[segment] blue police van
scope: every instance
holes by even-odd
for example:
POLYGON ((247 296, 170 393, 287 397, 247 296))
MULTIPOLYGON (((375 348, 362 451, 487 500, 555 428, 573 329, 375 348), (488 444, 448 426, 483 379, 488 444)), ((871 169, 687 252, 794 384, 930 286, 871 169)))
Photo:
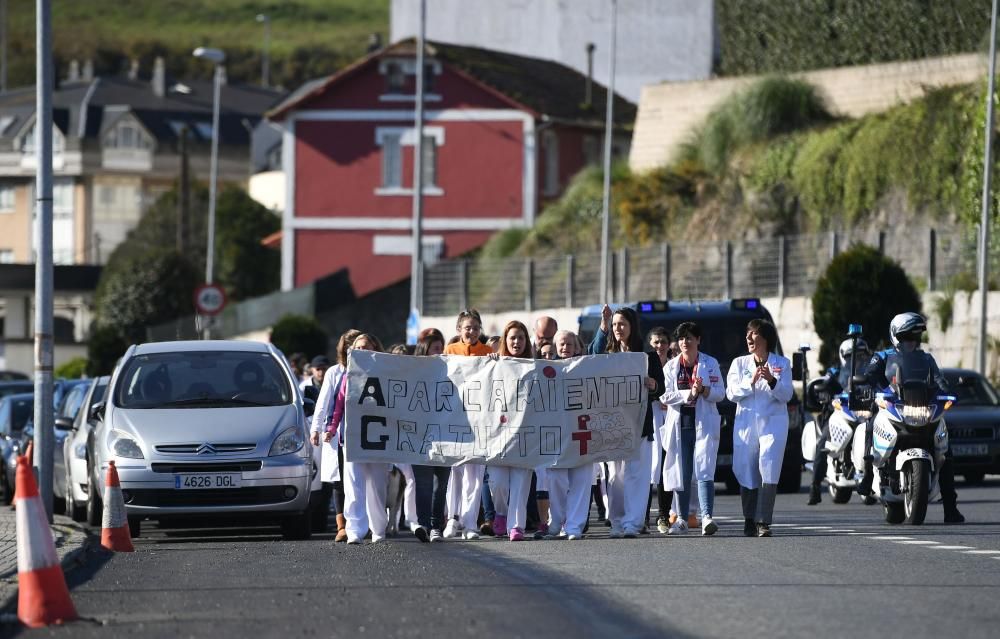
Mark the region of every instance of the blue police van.
MULTIPOLYGON (((670 334, 681 322, 694 321, 701 327, 703 336, 698 349, 716 358, 719 362, 724 379, 734 358, 747 354, 745 337, 747 323, 754 319, 765 319, 773 322, 771 315, 757 298, 744 298, 728 300, 646 301, 609 305, 614 310, 626 306, 636 310, 640 324, 640 330, 647 350, 651 350, 647 333, 654 327, 665 327, 670 334)), ((797 444, 801 437, 802 417, 798 398, 794 396, 788 405, 789 419, 789 431, 779 483, 779 492, 788 493, 798 492, 801 486, 802 459, 800 448, 797 444)), ((715 481, 724 482, 729 492, 738 492, 738 485, 732 470, 734 403, 725 398, 718 405, 722 423, 715 481)), ((591 305, 584 308, 579 318, 579 334, 585 345, 589 345, 600 324, 603 305, 591 305)), ((779 339, 777 353, 783 354, 779 339)))

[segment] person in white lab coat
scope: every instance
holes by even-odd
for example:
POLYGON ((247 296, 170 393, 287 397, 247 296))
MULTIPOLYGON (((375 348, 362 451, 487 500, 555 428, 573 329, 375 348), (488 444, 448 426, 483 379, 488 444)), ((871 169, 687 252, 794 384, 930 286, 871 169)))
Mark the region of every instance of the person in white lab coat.
POLYGON ((681 354, 668 361, 664 368, 665 391, 659 400, 667 411, 659 436, 665 453, 662 472, 665 491, 678 491, 678 518, 669 528, 668 534, 682 534, 687 532, 691 495, 692 468, 698 483, 699 500, 702 510, 702 535, 712 535, 719 529, 712 517, 715 469, 719 443, 721 420, 716 404, 726 396, 718 360, 700 351, 701 329, 695 322, 683 322, 675 330, 674 336, 681 354))
POLYGON ((756 319, 748 323, 746 337, 749 354, 735 359, 730 368, 727 378, 727 397, 737 404, 733 440, 733 471, 741 487, 742 508, 745 520, 744 536, 771 537, 770 528, 788 430, 787 403, 793 395, 791 364, 788 359, 773 352, 777 345, 777 332, 771 321, 756 319))

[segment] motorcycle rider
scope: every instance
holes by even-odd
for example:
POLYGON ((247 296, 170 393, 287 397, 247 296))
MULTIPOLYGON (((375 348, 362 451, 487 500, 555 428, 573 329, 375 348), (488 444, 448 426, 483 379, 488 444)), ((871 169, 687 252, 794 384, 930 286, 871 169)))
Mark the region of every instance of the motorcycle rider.
MULTIPOLYGON (((831 398, 844 391, 848 386, 853 367, 854 375, 864 375, 866 362, 871 356, 871 351, 866 341, 860 337, 855 340, 848 338, 841 343, 839 349, 840 367, 833 366, 828 368, 823 379, 822 387, 831 398), (852 349, 857 350, 856 365, 852 367, 852 349)), ((815 505, 821 503, 821 483, 827 472, 827 459, 825 445, 829 438, 829 418, 831 414, 831 405, 827 401, 820 416, 822 427, 821 436, 817 439, 813 460, 813 476, 807 505, 815 505)))
MULTIPOLYGON (((933 383, 938 394, 948 394, 948 385, 932 355, 919 349, 923 333, 926 331, 926 321, 919 313, 907 312, 895 316, 890 323, 889 332, 893 348, 875 353, 868 365, 866 376, 873 388, 882 389, 890 386, 890 381, 886 377, 886 371, 894 369, 895 360, 900 353, 920 352, 927 358, 933 383)), ((966 520, 957 508, 957 497, 951 451, 949 447, 939 473, 940 492, 944 507, 944 523, 962 523, 966 520)), ((872 422, 869 421, 866 431, 866 451, 863 477, 858 489, 859 493, 866 496, 872 495, 873 474, 871 449, 872 441, 872 422)))

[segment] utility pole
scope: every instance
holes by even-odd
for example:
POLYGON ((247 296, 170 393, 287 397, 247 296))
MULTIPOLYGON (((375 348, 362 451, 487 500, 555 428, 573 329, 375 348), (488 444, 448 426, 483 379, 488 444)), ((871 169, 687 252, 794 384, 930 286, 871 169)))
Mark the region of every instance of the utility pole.
POLYGON ((419 313, 422 306, 422 239, 423 189, 424 107, 424 60, 426 17, 426 0, 420 0, 420 19, 419 34, 416 44, 416 60, 415 119, 414 126, 416 138, 414 144, 412 230, 411 286, 411 314, 415 311, 419 313))
POLYGON ((37 213, 35 223, 36 250, 35 295, 34 439, 34 467, 38 475, 40 493, 50 524, 53 516, 53 451, 54 447, 53 412, 53 264, 52 249, 53 216, 52 107, 53 76, 51 47, 51 0, 36 0, 36 108, 35 141, 37 213))
POLYGON ((7 4, 6 0, 0 0, 0 93, 6 92, 7 86, 7 50, 8 46, 7 39, 7 4))
POLYGON ((609 286, 610 202, 610 189, 611 167, 613 120, 613 106, 615 75, 616 49, 617 0, 611 0, 611 27, 609 57, 610 75, 607 89, 603 189, 602 214, 601 259, 600 283, 602 302, 610 302, 609 286))
POLYGON ((992 157, 996 59, 998 0, 993 0, 992 4, 989 63, 988 91, 986 109, 984 167, 979 246, 978 282, 980 295, 980 310, 978 340, 978 368, 981 375, 987 376, 987 323, 988 289, 989 235, 991 219, 991 181, 993 165, 992 157))
POLYGON ((264 88, 269 88, 269 51, 271 35, 271 24, 270 17, 265 14, 257 14, 256 21, 263 24, 264 28, 264 34, 262 56, 261 83, 264 88))

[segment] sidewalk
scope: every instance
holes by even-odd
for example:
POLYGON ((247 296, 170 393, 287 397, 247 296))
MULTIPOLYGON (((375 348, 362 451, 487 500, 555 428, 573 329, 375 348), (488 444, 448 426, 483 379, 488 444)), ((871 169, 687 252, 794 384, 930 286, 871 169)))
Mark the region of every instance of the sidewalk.
MULTIPOLYGON (((4 505, 0 507, 0 611, 6 611, 10 605, 16 602, 18 580, 16 525, 16 513, 12 507, 4 505)), ((75 561, 86 548, 87 537, 83 526, 62 515, 55 515, 52 531, 56 549, 64 569, 75 561)))

